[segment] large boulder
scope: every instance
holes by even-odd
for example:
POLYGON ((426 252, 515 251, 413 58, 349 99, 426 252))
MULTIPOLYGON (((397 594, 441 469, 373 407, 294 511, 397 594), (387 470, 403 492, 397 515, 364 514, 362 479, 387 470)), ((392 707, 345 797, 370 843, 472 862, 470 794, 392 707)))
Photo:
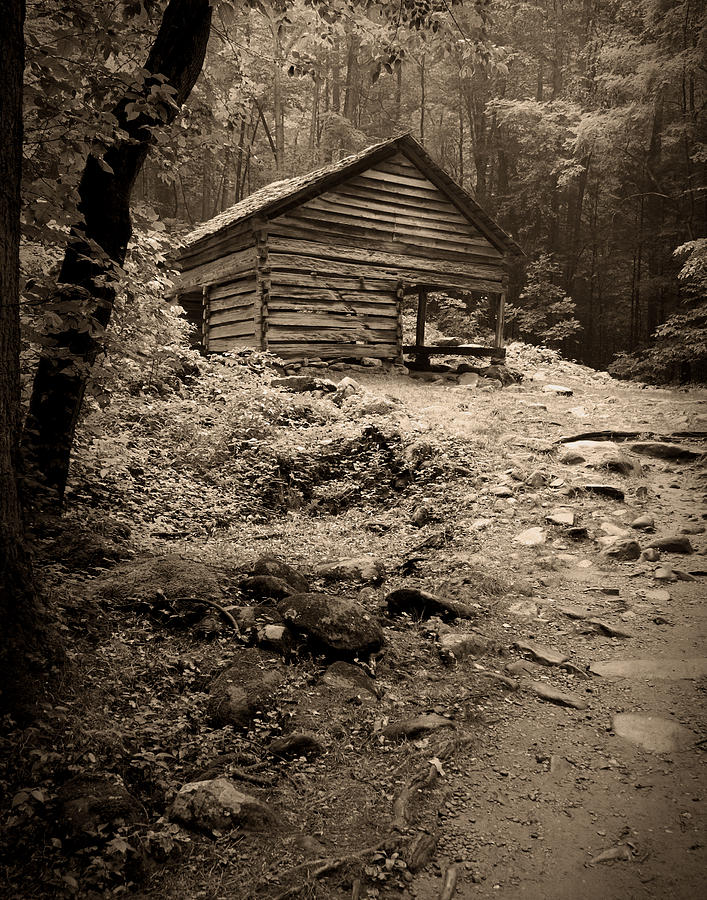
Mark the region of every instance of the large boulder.
POLYGON ((277 578, 288 584, 297 592, 306 592, 311 588, 308 579, 301 571, 272 554, 264 554, 256 559, 251 568, 251 575, 256 576, 269 576, 277 578))
POLYGON ((94 595, 106 600, 118 602, 137 600, 152 602, 159 598, 170 600, 180 598, 211 599, 218 600, 223 594, 217 574, 212 566, 193 559, 187 559, 175 554, 131 560, 120 564, 108 573, 97 578, 92 582, 94 595))
POLYGON ((559 461, 566 464, 580 464, 593 469, 606 469, 619 472, 624 475, 637 475, 641 473, 641 464, 627 456, 615 442, 607 441, 579 440, 565 443, 559 457, 559 461))
POLYGON ((291 629, 306 636, 312 644, 328 653, 345 656, 364 655, 374 652, 382 646, 384 638, 380 624, 364 607, 351 599, 331 596, 321 593, 310 592, 293 595, 278 603, 278 610, 291 629))
POLYGON ((263 659, 254 651, 245 651, 215 679, 210 688, 207 712, 213 723, 217 727, 229 725, 239 728, 247 728, 258 713, 264 709, 267 702, 282 682, 284 675, 277 669, 261 669, 263 659))
POLYGON ((276 816, 269 807, 254 797, 241 792, 232 781, 224 777, 219 777, 212 780, 188 783, 181 788, 170 807, 169 814, 170 818, 177 820, 190 827, 206 831, 223 831, 234 828, 255 831, 261 831, 272 828, 277 822, 276 816))
POLYGON ((59 818, 66 831, 73 839, 82 838, 94 838, 101 827, 107 834, 110 829, 105 826, 116 828, 143 820, 146 814, 141 804, 128 791, 117 777, 109 774, 80 775, 66 782, 57 792, 59 818))

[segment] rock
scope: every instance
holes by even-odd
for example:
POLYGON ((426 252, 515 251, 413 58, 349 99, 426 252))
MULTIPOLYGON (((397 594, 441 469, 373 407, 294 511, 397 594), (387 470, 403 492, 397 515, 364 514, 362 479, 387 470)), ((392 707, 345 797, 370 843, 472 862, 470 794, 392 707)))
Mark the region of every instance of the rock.
POLYGON ((514 496, 513 490, 506 485, 498 485, 490 488, 490 493, 494 496, 501 498, 506 498, 514 496))
POLYGON ((461 385, 465 385, 471 387, 476 387, 480 380, 479 374, 474 372, 461 374, 458 378, 458 383, 461 385))
POLYGON ((658 550, 662 552, 681 554, 692 554, 694 550, 688 537, 684 535, 668 535, 659 537, 654 539, 648 544, 648 548, 658 550))
POLYGON ((271 742, 268 748, 268 752, 278 757, 288 759, 300 757, 313 758, 320 755, 324 752, 324 746, 313 733, 302 731, 293 733, 277 738, 271 742))
POLYGON ((559 666, 566 662, 570 657, 553 648, 531 641, 518 641, 514 643, 514 647, 524 653, 530 654, 537 662, 547 666, 559 666))
POLYGON ((601 619, 595 618, 590 618, 586 620, 588 625, 594 626, 599 630, 609 636, 614 637, 629 638, 634 636, 633 632, 629 631, 618 626, 613 625, 601 619))
MULTIPOLYGON (((556 394, 562 396, 573 396, 573 390, 565 386, 553 384, 546 384, 542 388, 543 392, 556 394)), ((534 375, 532 380, 536 380, 534 375)))
POLYGON ((553 510, 545 516, 545 519, 552 524, 567 526, 574 526, 576 518, 574 511, 566 507, 561 507, 553 510))
POLYGON ((234 828, 256 831, 261 831, 272 828, 276 823, 276 817, 269 807, 252 796, 242 793, 230 779, 219 777, 212 780, 188 783, 180 789, 169 810, 169 817, 193 828, 208 831, 223 831, 234 828))
POLYGON ((612 729, 618 736, 637 744, 652 752, 661 753, 675 752, 694 745, 696 738, 692 732, 675 722, 658 716, 630 713, 623 713, 612 716, 612 729))
POLYGON ((648 679, 655 678, 668 680, 697 679, 707 676, 707 657, 652 657, 646 658, 622 659, 591 663, 590 670, 593 674, 604 677, 620 677, 640 679, 644 678, 648 679))
POLYGON ((333 402, 339 404, 350 397, 354 395, 362 392, 362 387, 355 379, 348 377, 344 377, 338 382, 336 390, 332 398, 333 402))
POLYGON ((257 619, 257 609, 252 606, 246 606, 233 609, 232 614, 236 620, 237 623, 240 630, 244 631, 256 625, 257 619))
POLYGON ((541 681, 528 681, 522 685, 534 693, 540 698, 556 704, 581 710, 587 708, 587 702, 578 696, 567 692, 541 681))
POLYGON ((585 607, 570 605, 562 605, 564 606, 557 607, 558 611, 569 618, 576 620, 582 620, 588 618, 591 614, 589 610, 585 607))
POLYGON ((146 813, 139 801, 131 795, 117 777, 111 774, 98 774, 96 775, 79 775, 64 783, 57 792, 58 816, 67 833, 74 839, 87 838, 94 838, 100 827, 110 826, 110 831, 124 825, 131 825, 145 819, 146 813))
POLYGON ((380 561, 368 556, 344 558, 325 562, 319 565, 316 570, 318 576, 324 578, 335 580, 353 580, 369 582, 381 581, 385 574, 385 567, 380 561))
POLYGON ((534 471, 525 478, 525 484, 534 488, 542 488, 547 483, 548 477, 544 472, 534 471))
POLYGON ((320 391, 334 393, 337 388, 336 383, 328 379, 321 378, 308 375, 292 375, 283 377, 275 378, 271 381, 271 387, 277 387, 290 392, 307 392, 320 391))
MULTIPOLYGON (((185 559, 175 554, 127 561, 116 566, 111 571, 92 580, 93 595, 106 600, 122 602, 138 599, 153 603, 158 597, 169 600, 187 597, 221 600, 223 593, 213 567, 195 560, 185 559)), ((201 612, 203 618, 203 605, 201 612)))
POLYGON ((456 728, 455 723, 449 719, 434 713, 430 713, 389 725, 383 729, 383 735, 391 740, 414 739, 428 733, 444 728, 456 728))
POLYGON ((508 611, 509 614, 522 618, 535 618, 538 614, 538 606, 534 602, 526 600, 521 600, 513 603, 509 606, 508 611))
POLYGON ((487 528, 493 524, 493 519, 484 518, 480 518, 473 521, 469 527, 469 531, 475 531, 473 532, 486 530, 487 528))
POLYGON ((650 589, 645 591, 646 598, 655 602, 662 603, 668 602, 672 599, 669 591, 664 589, 650 589))
POLYGON ((295 645, 295 639, 293 633, 285 626, 274 624, 266 624, 256 629, 256 639, 258 644, 265 648, 276 650, 284 656, 289 657, 293 650, 295 645))
POLYGON ((489 639, 479 633, 471 632, 449 632, 439 635, 438 640, 438 647, 441 659, 447 664, 462 660, 467 657, 482 655, 488 651, 490 644, 489 639))
POLYGON ((697 535, 705 533, 706 529, 704 525, 698 524, 692 524, 690 523, 680 528, 680 534, 687 535, 697 535))
POLYGON ((278 610, 291 628, 296 632, 303 634, 318 647, 327 652, 354 656, 358 654, 367 655, 381 648, 384 640, 383 633, 378 621, 356 602, 349 599, 311 592, 292 595, 279 603, 278 610))
POLYGON ((231 725, 237 728, 247 728, 255 716, 264 709, 265 705, 282 681, 282 674, 275 670, 262 670, 257 666, 261 659, 258 655, 243 653, 237 664, 229 666, 215 679, 210 688, 207 710, 209 716, 216 727, 231 725))
POLYGON ((625 496, 624 491, 616 486, 600 483, 591 483, 578 486, 574 486, 568 490, 568 495, 573 496, 579 493, 594 493, 615 499, 619 501, 623 501, 625 496))
POLYGON ((657 562, 660 558, 660 553, 657 549, 653 548, 646 548, 642 553, 642 557, 645 561, 652 562, 657 562))
POLYGON ((655 571, 653 576, 656 580, 661 581, 675 581, 677 577, 673 570, 669 568, 665 567, 658 567, 655 571))
POLYGON ((584 526, 575 526, 568 529, 566 533, 569 538, 575 541, 584 540, 589 539, 589 534, 588 529, 584 526))
POLYGON ((359 666, 342 661, 337 661, 328 666, 321 679, 324 684, 337 689, 342 690, 354 695, 364 692, 377 699, 382 693, 373 680, 359 666))
POLYGON ((418 589, 402 588, 389 593, 385 599, 388 611, 391 616, 401 615, 405 613, 424 619, 437 615, 443 619, 456 618, 473 618, 477 613, 474 609, 459 601, 443 598, 418 589))
POLYGON ((637 530, 652 531, 654 528, 655 522, 652 516, 645 514, 636 518, 630 523, 630 527, 637 530))
POLYGON ((541 545, 545 543, 546 538, 544 530, 540 527, 536 526, 525 530, 514 537, 514 542, 529 547, 533 547, 541 545))
POLYGON ((380 368, 383 364, 381 359, 372 357, 363 357, 361 360, 362 365, 369 367, 380 368))
POLYGON ((688 461, 700 458, 703 454, 692 449, 679 444, 656 441, 646 441, 642 442, 634 442, 629 446, 632 452, 657 458, 668 460, 688 461))
POLYGON ((612 537, 629 537, 630 533, 630 530, 613 522, 607 520, 600 523, 600 527, 604 533, 612 537))
POLYGON ((637 541, 627 538, 617 538, 601 553, 606 557, 619 561, 629 561, 639 559, 641 555, 641 548, 637 541))
POLYGON ((356 399, 356 410, 359 415, 368 416, 387 415, 396 409, 396 405, 394 401, 390 399, 382 397, 374 397, 370 399, 361 398, 360 395, 356 399))
POLYGON ((513 675, 530 676, 541 673, 543 668, 538 664, 525 659, 521 659, 505 665, 505 670, 513 675))
POLYGON ((587 467, 597 469, 606 469, 619 472, 624 475, 640 474, 641 466, 625 455, 616 443, 609 441, 578 440, 566 443, 559 457, 559 461, 566 464, 583 464, 587 467))
POLYGON ((296 592, 307 592, 310 588, 310 584, 306 576, 300 571, 272 554, 266 554, 257 558, 251 569, 252 576, 272 576, 282 580, 293 587, 296 592))
POLYGON ((244 578, 239 585, 240 590, 246 597, 260 602, 264 600, 273 600, 278 601, 296 592, 295 588, 287 582, 280 578, 270 575, 257 575, 244 578))
POLYGON ((411 523, 417 527, 421 527, 432 522, 437 521, 439 517, 436 514, 434 506, 428 501, 426 501, 416 507, 413 512, 411 518, 411 523))

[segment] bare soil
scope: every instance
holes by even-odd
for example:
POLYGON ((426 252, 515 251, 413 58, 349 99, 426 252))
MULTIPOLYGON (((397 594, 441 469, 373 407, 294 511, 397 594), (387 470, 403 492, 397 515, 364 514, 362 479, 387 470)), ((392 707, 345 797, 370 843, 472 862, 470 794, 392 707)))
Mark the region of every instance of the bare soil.
MULTIPOLYGON (((442 898, 453 882, 455 897, 597 900, 695 897, 705 895, 705 677, 599 677, 588 670, 592 663, 619 659, 690 660, 705 658, 705 470, 701 460, 684 463, 639 456, 643 474, 628 476, 559 463, 556 441, 560 436, 595 430, 635 430, 646 435, 707 431, 706 392, 660 390, 619 383, 572 364, 547 364, 545 378, 492 392, 356 368, 351 374, 372 396, 393 398, 392 410, 380 415, 335 408, 327 397, 303 401, 266 388, 271 372, 240 379, 215 365, 208 393, 203 382, 182 403, 210 422, 206 436, 186 433, 186 444, 203 443, 199 463, 170 446, 151 454, 166 433, 144 423, 123 429, 121 464, 141 474, 101 478, 117 438, 87 439, 79 454, 68 521, 129 523, 131 554, 172 554, 213 567, 223 602, 242 607, 238 581, 258 554, 271 551, 314 576, 314 587, 358 598, 385 625, 385 653, 364 663, 381 696, 338 693, 320 681, 327 661, 304 653, 287 659, 263 649, 263 665, 284 671, 285 683, 248 732, 212 727, 206 717, 206 692, 213 677, 244 650, 223 619, 209 630, 146 614, 144 606, 90 599, 98 569, 76 572, 61 562, 46 565, 69 639, 70 666, 57 681, 44 725, 31 731, 15 728, 4 746, 13 812, 5 821, 4 872, 7 897, 106 896, 115 892, 148 898, 442 898), (83 848, 66 839, 51 798, 70 773, 114 771, 145 807, 147 820, 117 833, 129 850, 97 840, 83 848), (168 824, 165 811, 181 784, 218 765, 239 787, 273 806, 280 824, 269 833, 197 834, 168 824), (284 424, 252 433, 263 445, 256 459, 280 455, 299 462, 277 504, 265 467, 248 475, 213 437, 225 419, 217 395, 228 390, 254 393, 284 424), (386 593, 404 585, 472 604, 476 615, 452 629, 481 631, 488 649, 451 664, 440 657, 431 622, 385 616, 386 593), (689 528, 695 554, 617 562, 602 556, 603 523, 625 528, 642 513, 655 517, 655 534, 631 532, 644 549, 653 537, 689 528), (639 712, 679 723, 692 735, 681 750, 655 753, 614 733, 612 716, 639 712), (514 643, 531 640, 569 656, 568 666, 536 666, 527 677, 574 694, 587 706, 573 709, 543 700, 505 667, 527 657, 514 643), (316 566, 325 559, 364 554, 381 561, 388 573, 381 583, 317 581, 316 566), (359 450, 331 483, 299 488, 309 460, 342 439, 359 450), (315 732, 325 748, 319 758, 282 760, 266 751, 273 738, 302 727, 315 732), (447 717, 454 725, 401 743, 384 738, 386 725, 431 712, 447 717), (572 508, 589 537, 575 540, 544 517, 557 506, 572 508), (631 634, 614 637, 560 610, 571 605, 631 634), (595 480, 623 489, 624 501, 571 489, 595 480), (423 834, 433 847, 429 861, 416 872, 411 846, 423 834), (515 541, 519 532, 542 526, 546 542, 531 548, 515 541), (372 426, 388 438, 385 450, 359 441, 360 430, 372 426), (399 460, 418 458, 412 477, 400 483, 399 460), (572 388, 572 397, 542 391, 544 381, 572 388), (659 566, 682 570, 680 579, 655 580, 659 566), (421 504, 432 514, 422 527, 412 521, 421 504), (16 792, 43 790, 43 802, 16 792)), ((156 402, 148 416, 175 416, 156 402)), ((707 443, 692 438, 682 442, 703 452, 707 443)), ((170 441, 187 426, 172 420, 170 441)), ((92 428, 109 428, 98 411, 92 428)))

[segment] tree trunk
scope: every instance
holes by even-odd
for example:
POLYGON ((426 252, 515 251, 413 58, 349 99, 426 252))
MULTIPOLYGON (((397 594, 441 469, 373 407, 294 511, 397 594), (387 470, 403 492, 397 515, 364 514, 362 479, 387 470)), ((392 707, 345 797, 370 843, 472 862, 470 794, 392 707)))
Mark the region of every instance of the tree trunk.
POLYGON ((420 91, 421 95, 420 102, 420 140, 423 144, 425 140, 425 123, 426 101, 426 80, 425 57, 423 53, 420 65, 420 91))
POLYGON ((114 111, 119 127, 129 134, 127 140, 116 139, 101 159, 92 153, 88 157, 79 188, 81 223, 73 229, 62 265, 56 297, 59 309, 68 301, 74 311, 79 306, 84 324, 49 336, 55 346, 42 355, 36 375, 23 440, 26 463, 39 495, 56 506, 63 500, 74 434, 90 369, 102 347, 102 335, 110 319, 115 295, 116 268, 122 265, 131 234, 130 197, 135 180, 145 160, 151 141, 151 129, 172 121, 189 94, 201 70, 208 41, 212 11, 209 0, 170 0, 145 66, 144 96, 149 97, 152 88, 158 89, 163 80, 174 89, 172 101, 130 120, 131 105, 123 99, 114 111))
POLYGON ((19 715, 31 704, 33 697, 32 682, 28 682, 27 675, 47 658, 32 570, 25 545, 24 522, 20 490, 20 437, 21 429, 19 293, 19 258, 23 127, 22 122, 22 103, 24 56, 23 26, 25 15, 25 0, 8 0, 3 10, 3 28, 0 34, 0 184, 0 387, 0 711, 19 715))

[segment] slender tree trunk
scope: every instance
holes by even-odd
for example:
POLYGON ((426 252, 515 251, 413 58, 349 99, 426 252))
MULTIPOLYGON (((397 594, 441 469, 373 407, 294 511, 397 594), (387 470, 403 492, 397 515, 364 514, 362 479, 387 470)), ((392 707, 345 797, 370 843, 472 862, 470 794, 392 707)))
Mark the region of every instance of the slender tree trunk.
POLYGON ((153 113, 141 113, 137 118, 128 119, 128 98, 120 102, 114 111, 119 126, 129 137, 115 140, 102 157, 90 153, 79 187, 81 223, 73 230, 62 264, 56 298, 58 310, 68 301, 73 309, 80 308, 84 324, 50 336, 54 345, 42 355, 36 375, 23 440, 26 463, 48 502, 59 505, 63 499, 74 433, 90 369, 103 345, 102 335, 110 319, 114 301, 117 267, 123 263, 131 233, 130 194, 149 150, 152 129, 173 120, 189 94, 201 70, 208 41, 212 11, 209 0, 170 0, 153 46, 146 61, 143 93, 149 98, 153 89, 159 91, 164 78, 174 91, 171 101, 162 103, 153 113))
POLYGON ((421 94, 420 105, 420 141, 424 143, 425 137, 425 124, 426 102, 426 76, 425 57, 423 53, 420 65, 420 90, 421 94))
POLYGON ((341 84, 340 61, 340 42, 338 34, 334 39, 333 49, 331 55, 331 107, 334 112, 339 113, 341 105, 341 84))
POLYGON ((346 68, 346 76, 343 115, 356 125, 356 116, 359 100, 359 74, 358 55, 360 44, 360 39, 355 35, 349 35, 346 68))

